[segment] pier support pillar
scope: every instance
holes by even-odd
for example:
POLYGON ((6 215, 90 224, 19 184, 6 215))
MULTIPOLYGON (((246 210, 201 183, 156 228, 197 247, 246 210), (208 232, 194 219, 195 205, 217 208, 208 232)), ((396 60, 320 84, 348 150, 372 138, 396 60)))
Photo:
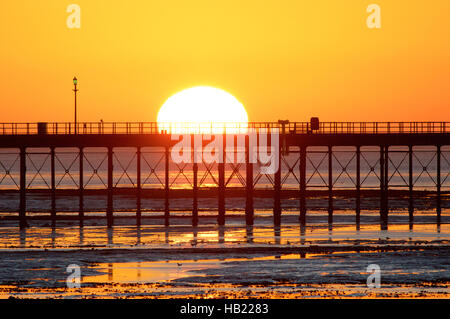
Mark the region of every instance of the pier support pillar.
POLYGON ((359 144, 356 148, 356 223, 360 225, 360 212, 361 208, 360 206, 361 198, 361 194, 360 190, 361 186, 360 174, 361 170, 360 160, 361 152, 359 144))
POLYGON ((282 148, 281 141, 280 141, 278 149, 276 156, 278 156, 277 160, 279 164, 278 166, 278 170, 275 172, 274 177, 274 205, 273 209, 274 219, 274 225, 278 227, 281 223, 281 173, 282 169, 281 160, 281 154, 283 150, 282 148))
POLYGON ((19 225, 20 229, 23 229, 27 227, 26 214, 26 147, 21 147, 20 150, 20 196, 19 219, 19 225))
POLYGON ((170 189, 169 178, 169 173, 170 175, 169 168, 169 162, 170 156, 169 147, 168 144, 165 148, 165 214, 164 212, 165 226, 169 226, 170 209, 169 204, 170 189))
POLYGON ((299 173, 300 179, 300 217, 299 219, 301 224, 304 225, 306 224, 306 145, 302 145, 300 149, 299 173))
POLYGON ((328 146, 328 224, 332 224, 333 222, 333 171, 332 158, 333 160, 332 146, 328 146))
POLYGON ((414 184, 413 177, 413 146, 409 145, 408 149, 409 163, 409 180, 408 184, 409 188, 409 203, 408 207, 409 213, 409 223, 411 224, 413 223, 414 215, 414 209, 413 188, 413 182, 414 184))
POLYGON ((226 134, 224 133, 222 137, 223 138, 222 147, 222 161, 219 161, 218 166, 218 181, 219 185, 218 194, 218 223, 220 226, 225 225, 225 168, 226 156, 225 152, 226 138, 226 134))
POLYGON ((193 165, 193 202, 192 221, 192 226, 194 226, 194 227, 198 225, 198 163, 194 162, 193 165))
POLYGON ((56 193, 55 172, 55 147, 52 146, 50 149, 50 159, 51 165, 50 169, 51 185, 51 227, 54 228, 56 227, 56 193))
POLYGON ((380 146, 380 215, 383 228, 387 227, 388 211, 388 157, 387 146, 380 146))
POLYGON ((436 193, 437 191, 436 198, 436 203, 437 223, 440 224, 441 222, 441 146, 437 144, 437 164, 436 169, 437 167, 436 175, 437 173, 436 180, 436 193))
POLYGON ((108 163, 107 182, 108 188, 107 195, 107 227, 109 228, 113 226, 113 148, 112 146, 108 146, 108 153, 107 157, 108 159, 108 163))
POLYGON ((245 153, 246 159, 245 157, 246 165, 246 208, 245 212, 246 220, 246 225, 253 225, 254 221, 254 214, 253 193, 254 186, 253 183, 253 163, 251 163, 251 159, 250 152, 254 150, 250 150, 250 144, 249 137, 247 134, 245 137, 245 153))
POLYGON ((192 167, 193 178, 192 189, 192 226, 194 227, 198 225, 198 165, 197 161, 201 158, 201 152, 199 155, 195 143, 195 134, 191 134, 191 144, 193 152, 192 161, 193 162, 192 167))
POLYGON ((84 156, 83 147, 80 147, 79 150, 79 226, 83 228, 84 222, 84 181, 83 177, 84 173, 83 163, 84 161, 84 156))
POLYGON ((385 179, 384 186, 385 184, 384 204, 384 208, 385 216, 384 216, 386 224, 387 224, 388 220, 389 208, 389 146, 385 146, 385 159, 384 157, 385 163, 385 179))
POLYGON ((139 145, 136 150, 136 181, 137 185, 136 192, 136 224, 137 226, 141 226, 141 189, 142 185, 141 178, 141 148, 139 145))
POLYGON ((201 154, 198 154, 195 143, 195 134, 191 134, 191 144, 193 152, 192 161, 193 159, 193 199, 192 220, 192 226, 194 227, 198 225, 198 165, 197 161, 198 161, 201 154))

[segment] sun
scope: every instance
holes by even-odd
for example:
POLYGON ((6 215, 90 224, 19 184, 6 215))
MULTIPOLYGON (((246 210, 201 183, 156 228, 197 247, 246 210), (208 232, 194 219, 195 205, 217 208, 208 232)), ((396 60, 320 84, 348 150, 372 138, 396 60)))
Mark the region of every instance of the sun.
POLYGON ((247 113, 242 103, 237 100, 234 96, 227 92, 217 88, 205 86, 199 86, 186 89, 175 94, 167 99, 160 109, 157 118, 158 126, 160 130, 166 130, 172 133, 221 133, 225 131, 229 133, 237 133, 242 129, 246 129, 248 121, 247 113))

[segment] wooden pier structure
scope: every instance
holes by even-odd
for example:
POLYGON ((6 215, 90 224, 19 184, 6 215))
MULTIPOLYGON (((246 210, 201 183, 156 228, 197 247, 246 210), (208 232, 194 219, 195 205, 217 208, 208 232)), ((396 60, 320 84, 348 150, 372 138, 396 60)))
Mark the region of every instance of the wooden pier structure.
MULTIPOLYGON (((127 175, 129 167, 114 167, 115 148, 135 148, 135 162, 133 174, 137 176, 134 187, 122 190, 136 195, 136 224, 141 225, 142 197, 146 191, 164 198, 164 222, 167 227, 170 222, 170 200, 177 192, 192 195, 192 225, 197 225, 199 217, 198 198, 205 192, 216 194, 218 203, 217 223, 222 226, 226 223, 225 205, 227 194, 237 192, 245 198, 245 220, 247 225, 252 225, 254 220, 254 197, 264 192, 273 197, 273 220, 275 225, 280 225, 282 212, 281 199, 290 196, 298 198, 299 220, 302 225, 306 223, 308 195, 319 193, 328 197, 328 223, 333 223, 334 198, 339 192, 355 197, 355 223, 360 221, 361 199, 362 193, 370 193, 380 197, 380 219, 387 224, 389 209, 389 196, 396 190, 391 180, 394 174, 399 174, 399 164, 394 163, 391 157, 394 152, 401 152, 404 156, 402 163, 408 164, 408 177, 400 176, 405 182, 402 190, 409 198, 409 217, 411 222, 414 217, 414 195, 420 191, 415 189, 416 176, 423 174, 429 175, 434 185, 430 193, 436 196, 436 221, 440 223, 442 188, 445 182, 450 183, 450 152, 447 148, 450 144, 450 122, 299 122, 280 121, 235 124, 238 129, 226 134, 236 135, 243 134, 250 129, 269 132, 277 130, 279 137, 279 169, 269 177, 273 188, 261 190, 255 189, 256 179, 262 177, 254 174, 254 163, 250 161, 250 143, 247 135, 245 141, 245 175, 240 175, 237 163, 232 166, 232 174, 239 175, 242 187, 231 190, 227 187, 227 179, 225 175, 225 163, 218 163, 216 173, 217 187, 202 188, 199 179, 199 164, 193 163, 188 168, 192 171, 191 189, 182 191, 172 189, 169 175, 171 147, 178 142, 172 139, 170 131, 162 130, 155 122, 121 123, 94 122, 80 123, 75 127, 73 123, 0 123, 0 150, 18 149, 19 175, 15 190, 0 188, 0 192, 18 192, 20 204, 18 214, 20 228, 27 227, 27 193, 32 192, 27 179, 29 149, 40 149, 50 157, 50 177, 47 189, 41 190, 51 194, 51 218, 53 228, 57 220, 56 196, 69 190, 59 189, 55 174, 55 166, 58 160, 58 149, 77 148, 78 173, 74 174, 68 167, 65 172, 77 183, 76 191, 79 198, 79 225, 84 226, 84 196, 95 191, 107 195, 106 219, 108 227, 114 226, 114 212, 113 201, 114 195, 123 191, 114 184, 113 173, 119 168, 127 175), (107 177, 104 190, 94 190, 86 188, 86 159, 85 148, 106 148, 107 177), (144 189, 142 170, 144 160, 143 151, 147 147, 163 148, 164 177, 161 181, 161 189, 144 189), (363 149, 369 147, 379 153, 377 163, 367 163, 369 168, 363 175, 373 174, 380 181, 376 188, 365 187, 361 166, 365 159, 363 149), (432 148, 432 160, 423 164, 415 154, 414 147, 426 146, 432 148), (336 162, 335 153, 338 147, 351 147, 352 159, 347 163, 336 162), (346 190, 339 190, 336 183, 342 175, 348 175, 354 187, 346 190), (321 164, 314 164, 310 157, 315 147, 323 147, 321 164), (285 189, 282 184, 290 173, 298 183, 297 189, 285 189), (318 174, 324 185, 311 185, 311 177, 318 174), (290 165, 284 160, 286 155, 297 156, 296 164, 290 165), (317 167, 327 162, 327 176, 322 176, 317 167), (349 174, 350 165, 354 166, 355 176, 349 174), (333 176, 334 169, 340 168, 339 176, 333 176), (397 147, 405 148, 399 151, 397 147)), ((212 124, 209 132, 202 127, 198 132, 191 131, 193 126, 189 126, 192 141, 197 133, 215 133, 212 124)), ((15 178, 6 165, 1 165, 0 176, 15 178)), ((92 174, 97 174, 96 167, 90 167, 92 174)), ((179 172, 183 173, 183 168, 178 167, 179 172)))

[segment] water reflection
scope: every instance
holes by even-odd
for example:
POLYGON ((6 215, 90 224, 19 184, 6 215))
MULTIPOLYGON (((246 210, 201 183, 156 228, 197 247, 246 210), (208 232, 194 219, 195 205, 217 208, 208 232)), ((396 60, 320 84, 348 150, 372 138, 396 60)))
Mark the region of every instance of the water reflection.
POLYGON ((382 219, 381 217, 380 220, 380 230, 383 231, 387 231, 388 229, 388 223, 387 221, 382 219))
POLYGON ((391 224, 389 229, 384 229, 377 224, 367 225, 361 225, 355 229, 354 224, 291 225, 273 226, 264 225, 250 226, 226 226, 204 225, 195 227, 187 226, 152 227, 146 226, 116 226, 109 229, 103 226, 87 227, 63 227, 52 229, 35 227, 19 230, 15 228, 0 228, 0 245, 3 249, 14 248, 64 248, 103 247, 118 248, 128 246, 153 247, 157 246, 168 247, 174 246, 185 247, 206 247, 211 244, 232 245, 238 244, 255 245, 263 245, 268 244, 285 245, 336 244, 353 244, 362 240, 375 242, 380 239, 395 241, 403 241, 410 244, 416 241, 450 241, 450 224, 415 224, 413 228, 409 223, 404 224, 391 224))
POLYGON ((219 244, 221 244, 225 243, 225 226, 220 225, 219 227, 218 225, 218 240, 219 244))
POLYGON ((84 244, 84 227, 79 227, 79 242, 80 246, 83 246, 84 244))
POLYGON ((300 226, 300 243, 301 245, 305 245, 305 242, 306 226, 302 224, 300 226))
POLYGON ((107 242, 108 246, 112 246, 113 244, 114 229, 112 226, 111 228, 107 228, 107 242))
POLYGON ((332 243, 333 241, 333 226, 332 224, 328 224, 328 243, 332 243))
POLYGON ((251 225, 247 225, 246 228, 246 242, 249 243, 253 243, 253 227, 255 226, 251 225))
POLYGON ((136 226, 136 245, 140 245, 141 243, 141 226, 139 225, 140 226, 136 226))
POLYGON ((113 280, 113 263, 108 263, 108 281, 112 282, 113 280))
POLYGON ((56 229, 54 228, 52 228, 51 233, 51 247, 54 248, 55 248, 56 236, 56 229))
POLYGON ((21 248, 25 248, 26 246, 26 235, 27 229, 25 228, 21 229, 20 230, 20 246, 21 248))
POLYGON ((192 243, 191 245, 195 247, 197 245, 198 241, 198 230, 196 225, 194 228, 193 226, 193 236, 192 243))
POLYGON ((165 227, 165 243, 168 244, 170 243, 169 236, 169 229, 170 229, 169 227, 165 227))
POLYGON ((281 243, 281 227, 279 226, 274 226, 274 237, 275 243, 276 245, 280 245, 281 243))
POLYGON ((142 276, 141 271, 141 263, 139 260, 137 263, 137 278, 139 282, 141 279, 141 274, 142 276))

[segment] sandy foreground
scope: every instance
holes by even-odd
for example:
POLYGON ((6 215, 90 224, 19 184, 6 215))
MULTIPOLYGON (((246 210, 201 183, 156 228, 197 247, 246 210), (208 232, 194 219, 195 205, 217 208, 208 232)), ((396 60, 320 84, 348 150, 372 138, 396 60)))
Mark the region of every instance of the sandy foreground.
POLYGON ((450 298, 450 225, 414 225, 413 230, 406 225, 399 224, 382 231, 375 225, 365 225, 358 229, 353 225, 342 225, 331 228, 316 226, 301 230, 298 225, 287 225, 277 229, 267 226, 258 226, 251 229, 235 226, 220 229, 216 226, 200 227, 193 232, 191 227, 143 227, 137 234, 135 227, 118 226, 111 230, 100 227, 86 227, 81 235, 78 228, 59 228, 53 231, 29 228, 25 234, 19 234, 17 229, 9 228, 0 229, 0 298, 208 298, 450 298), (373 270, 368 271, 368 265, 377 265, 380 270, 380 287, 369 288, 366 283, 373 270), (71 265, 80 268, 80 288, 69 288, 67 282, 72 271, 67 268, 71 265))

